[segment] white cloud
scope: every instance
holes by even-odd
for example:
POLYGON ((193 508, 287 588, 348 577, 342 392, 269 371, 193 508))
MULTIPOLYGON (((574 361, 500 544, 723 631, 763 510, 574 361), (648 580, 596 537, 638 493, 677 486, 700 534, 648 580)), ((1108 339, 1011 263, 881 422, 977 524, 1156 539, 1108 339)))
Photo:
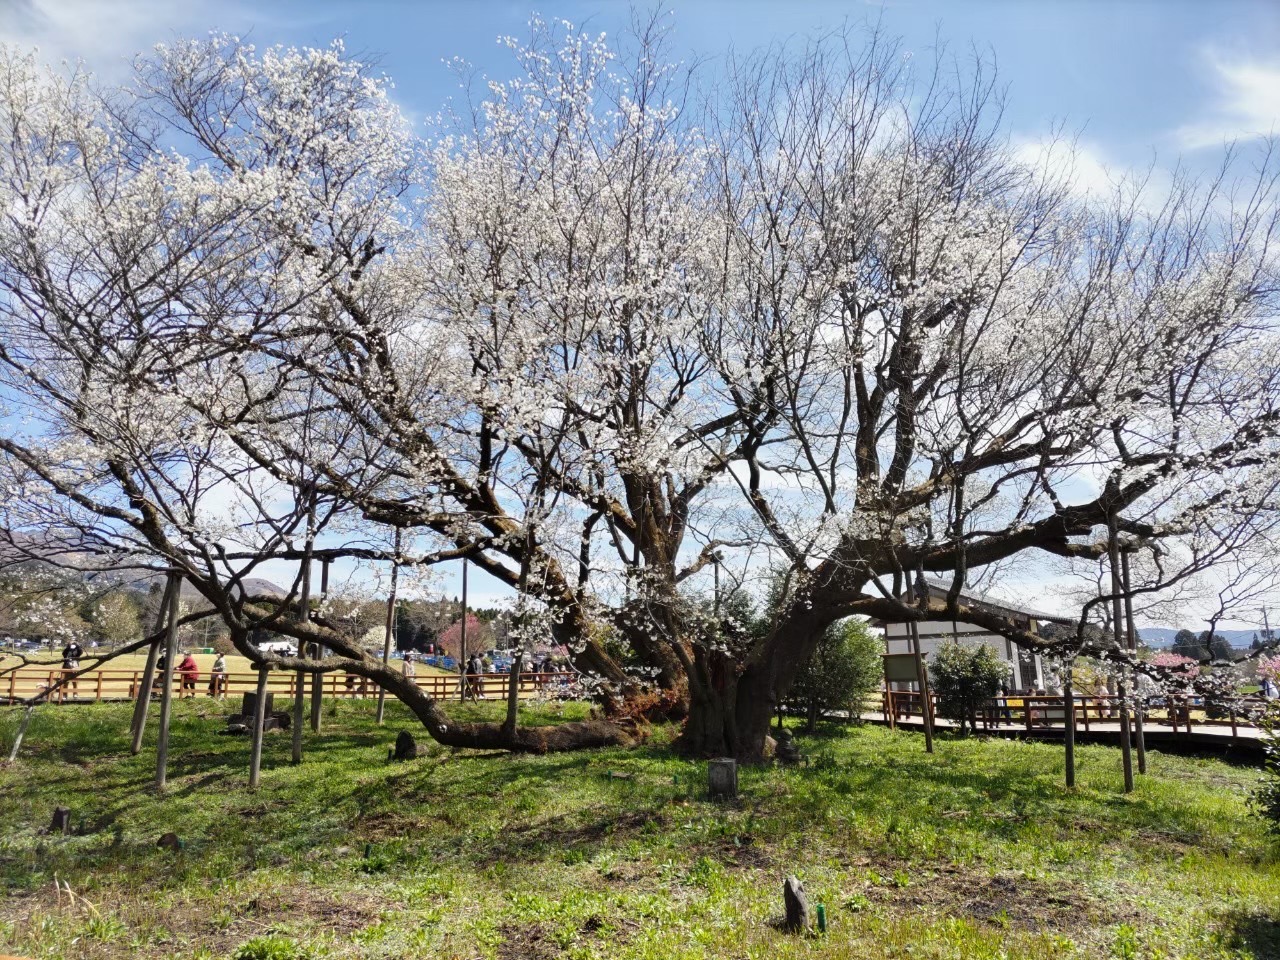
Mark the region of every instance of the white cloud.
POLYGON ((1220 146, 1226 142, 1266 136, 1280 132, 1280 60, 1265 61, 1209 49, 1203 56, 1211 71, 1217 96, 1213 106, 1205 116, 1178 129, 1175 134, 1181 146, 1186 150, 1220 146))
POLYGON ((100 76, 118 80, 127 72, 131 59, 135 54, 148 50, 157 42, 171 39, 176 33, 208 30, 212 5, 201 0, 177 4, 160 0, 117 0, 108 4, 95 0, 0 0, 0 41, 25 49, 38 46, 43 60, 55 65, 65 60, 72 63, 81 59, 100 76))
POLYGON ((1016 159, 1041 172, 1050 179, 1067 183, 1075 193, 1081 196, 1096 197, 1113 194, 1118 178, 1112 171, 1098 147, 1078 140, 1074 142, 1055 137, 1037 139, 1015 137, 1012 146, 1016 159))
POLYGON ((252 42, 260 32, 262 44, 277 42, 277 35, 295 27, 320 22, 315 13, 284 17, 281 13, 235 0, 23 0, 0 0, 0 42, 13 45, 22 50, 38 47, 41 59, 54 66, 81 61, 99 79, 113 84, 127 79, 135 55, 149 53, 157 43, 171 43, 177 38, 206 36, 211 32, 220 31, 248 37, 252 42))

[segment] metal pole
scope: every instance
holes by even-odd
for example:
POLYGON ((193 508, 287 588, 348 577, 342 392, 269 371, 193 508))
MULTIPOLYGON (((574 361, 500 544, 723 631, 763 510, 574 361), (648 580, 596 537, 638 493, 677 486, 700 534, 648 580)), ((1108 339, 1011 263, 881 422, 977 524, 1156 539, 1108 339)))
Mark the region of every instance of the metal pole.
MULTIPOLYGON (((1122 591, 1116 520, 1114 510, 1108 510, 1108 546, 1111 583, 1113 636, 1118 649, 1123 650, 1128 646, 1123 635, 1121 595, 1122 591)), ((1133 792, 1134 784, 1127 690, 1127 667, 1122 667, 1122 677, 1118 683, 1120 733, 1124 782, 1124 793, 1133 792)))
POLYGON ((166 787, 168 747, 172 693, 172 684, 176 654, 178 604, 177 599, 180 594, 180 581, 177 573, 170 573, 169 577, 174 586, 172 590, 173 597, 168 607, 168 627, 166 639, 165 667, 163 673, 161 701, 159 737, 157 747, 157 761, 156 786, 159 791, 166 787))
MULTIPOLYGON (((393 634, 395 627, 395 609, 398 573, 398 562, 400 557, 402 530, 396 527, 394 546, 394 555, 385 623, 384 644, 382 662, 385 668, 389 662, 393 634)), ((382 725, 384 721, 384 715, 386 691, 384 686, 379 685, 376 715, 376 721, 378 725, 382 725)))
MULTIPOLYGON (((1130 575, 1129 550, 1123 550, 1121 557, 1127 632, 1127 646, 1131 655, 1137 655, 1137 633, 1133 609, 1133 598, 1130 575)), ((1139 774, 1147 773, 1147 764, 1145 748, 1144 719, 1144 711, 1141 698, 1135 698, 1133 719, 1139 774)), ((1135 678, 1134 684, 1135 692, 1139 681, 1135 678)))

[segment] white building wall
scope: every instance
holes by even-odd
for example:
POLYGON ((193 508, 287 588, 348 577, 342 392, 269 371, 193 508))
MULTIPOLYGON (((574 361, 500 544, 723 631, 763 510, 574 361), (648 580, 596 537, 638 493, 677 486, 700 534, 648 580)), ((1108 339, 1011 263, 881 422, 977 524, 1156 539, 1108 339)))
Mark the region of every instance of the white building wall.
MULTIPOLYGON (((1045 686, 1041 657, 1023 651, 1006 638, 971 624, 931 621, 921 621, 918 625, 921 649, 926 656, 926 664, 943 644, 955 641, 976 645, 985 643, 996 651, 1004 661, 1013 664, 1010 685, 1011 689, 1026 690, 1045 686)), ((909 625, 889 622, 884 626, 887 654, 908 654, 912 652, 909 625)))

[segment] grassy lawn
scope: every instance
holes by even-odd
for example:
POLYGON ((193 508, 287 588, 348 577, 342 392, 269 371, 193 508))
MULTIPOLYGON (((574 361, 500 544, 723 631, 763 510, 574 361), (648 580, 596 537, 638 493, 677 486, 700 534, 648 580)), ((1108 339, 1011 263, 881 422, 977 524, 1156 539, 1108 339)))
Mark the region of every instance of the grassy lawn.
MULTIPOLYGON (((218 736, 228 706, 201 699, 176 704, 169 792, 161 797, 150 789, 154 756, 128 757, 126 705, 48 707, 36 713, 19 763, 0 771, 0 951, 31 957, 293 957, 680 958, 1153 958, 1280 957, 1280 854, 1245 805, 1259 772, 1214 761, 1151 754, 1151 772, 1128 799, 1121 795, 1118 752, 1106 747, 1080 747, 1079 789, 1063 788, 1061 747, 1017 742, 940 740, 935 756, 924 755, 920 736, 869 727, 800 739, 810 766, 742 770, 740 802, 726 806, 703 799, 705 767, 668 752, 669 729, 641 748, 531 758, 444 750, 407 765, 384 762, 394 732, 414 726, 399 704, 391 704, 387 728, 373 726, 371 703, 334 703, 322 736, 308 735, 306 764, 290 767, 288 736, 268 735, 263 788, 246 790, 248 740, 218 736), (773 929, 786 874, 797 873, 830 919, 826 936, 792 936, 773 929), (71 807, 75 836, 42 836, 57 803, 71 807), (165 831, 176 831, 186 848, 174 853, 155 845, 165 831), (55 893, 55 877, 75 894, 55 893)), ((581 715, 582 706, 528 708, 527 723, 581 715)), ((17 716, 0 712, 0 745, 7 753, 17 716)), ((497 709, 454 705, 457 716, 497 709)))

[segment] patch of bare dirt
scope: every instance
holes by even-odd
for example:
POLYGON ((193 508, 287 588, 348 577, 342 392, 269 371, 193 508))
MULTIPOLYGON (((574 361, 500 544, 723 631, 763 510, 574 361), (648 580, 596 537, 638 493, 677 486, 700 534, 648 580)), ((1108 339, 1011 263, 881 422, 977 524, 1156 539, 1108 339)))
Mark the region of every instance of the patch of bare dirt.
POLYGON ((422 829, 426 823, 425 818, 394 811, 384 811, 360 817, 353 825, 356 836, 362 840, 377 841, 408 836, 422 829))
POLYGON ((496 952, 497 960, 553 960, 561 955, 561 949, 540 924, 516 924, 512 923, 500 926, 499 931, 503 939, 496 952))
POLYGON ((176 905, 159 916, 148 902, 99 894, 93 898, 93 908, 81 897, 70 903, 65 896, 57 899, 52 891, 8 899, 0 913, 0 917, 12 922, 19 935, 41 917, 56 916, 61 924, 74 929, 86 923, 94 910, 123 922, 129 935, 103 943, 80 937, 75 955, 86 960, 132 960, 168 958, 188 954, 190 946, 198 945, 221 957, 247 939, 269 931, 282 921, 305 924, 343 937, 376 922, 383 908, 372 898, 353 892, 339 896, 303 885, 268 892, 240 902, 228 900, 223 909, 210 912, 209 905, 176 905), (134 939, 142 933, 142 943, 134 939))
POLYGON ((1065 932, 1115 923, 1128 917, 1125 912, 1074 887, 1063 884, 1051 884, 1019 874, 1002 874, 992 877, 976 875, 960 868, 948 866, 914 878, 905 886, 877 886, 867 891, 868 897, 876 902, 917 911, 924 910, 952 916, 967 917, 976 921, 1006 928, 1028 931, 1051 930, 1065 932))

